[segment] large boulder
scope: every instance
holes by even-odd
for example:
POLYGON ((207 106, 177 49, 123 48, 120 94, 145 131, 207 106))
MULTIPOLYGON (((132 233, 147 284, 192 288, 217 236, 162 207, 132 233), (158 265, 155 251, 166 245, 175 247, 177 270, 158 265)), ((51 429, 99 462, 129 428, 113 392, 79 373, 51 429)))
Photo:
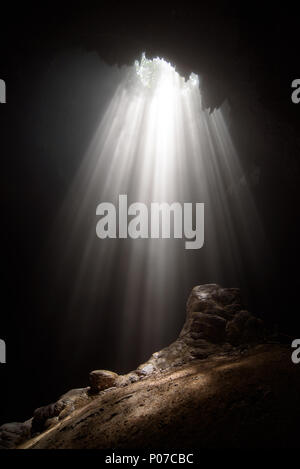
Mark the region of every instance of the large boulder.
POLYGON ((187 301, 186 314, 186 320, 177 340, 162 350, 153 354, 147 362, 139 366, 137 370, 141 375, 147 375, 181 365, 194 359, 205 358, 217 353, 226 353, 238 346, 263 342, 265 333, 262 321, 246 311, 241 298, 240 290, 236 288, 224 288, 216 284, 208 284, 194 287, 187 301))

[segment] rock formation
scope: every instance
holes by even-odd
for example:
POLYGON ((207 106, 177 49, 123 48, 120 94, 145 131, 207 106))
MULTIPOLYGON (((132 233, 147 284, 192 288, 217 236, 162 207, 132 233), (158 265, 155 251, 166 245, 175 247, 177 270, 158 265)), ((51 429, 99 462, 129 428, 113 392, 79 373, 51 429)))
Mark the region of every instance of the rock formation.
POLYGON ((297 368, 291 361, 289 347, 279 343, 265 328, 263 322, 244 309, 238 289, 224 288, 214 284, 194 287, 188 299, 186 321, 176 341, 160 351, 153 354, 148 361, 127 375, 119 376, 111 371, 97 370, 90 373, 90 387, 71 391, 63 396, 56 402, 36 410, 31 420, 24 423, 7 424, 0 427, 0 444, 2 448, 140 448, 235 447, 293 447, 297 441, 297 426, 300 419, 300 376, 297 368))

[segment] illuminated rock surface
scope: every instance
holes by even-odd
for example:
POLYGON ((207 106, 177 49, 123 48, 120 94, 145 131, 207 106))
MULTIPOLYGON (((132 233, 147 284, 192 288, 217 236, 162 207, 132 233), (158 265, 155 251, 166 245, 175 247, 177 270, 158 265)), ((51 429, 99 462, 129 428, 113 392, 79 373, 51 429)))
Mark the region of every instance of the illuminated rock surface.
POLYGON ((89 375, 91 387, 91 392, 98 392, 108 388, 117 386, 118 384, 118 375, 115 373, 110 371, 104 370, 94 370, 89 375))
MULTIPOLYGON (((292 447, 297 445, 297 426, 300 419, 300 377, 298 367, 291 362, 291 347, 279 344, 266 333, 262 322, 246 311, 242 305, 239 289, 223 289, 215 284, 194 287, 188 300, 186 322, 177 340, 166 348, 153 354, 148 361, 127 375, 121 376, 100 370, 91 373, 93 385, 100 380, 102 391, 96 393, 95 387, 70 391, 53 404, 36 410, 32 422, 31 439, 20 444, 21 437, 7 439, 7 430, 0 430, 3 448, 18 445, 23 448, 132 448, 217 447, 292 447), (103 376, 110 378, 104 383, 103 376)), ((23 438, 28 438, 28 423, 23 438)))

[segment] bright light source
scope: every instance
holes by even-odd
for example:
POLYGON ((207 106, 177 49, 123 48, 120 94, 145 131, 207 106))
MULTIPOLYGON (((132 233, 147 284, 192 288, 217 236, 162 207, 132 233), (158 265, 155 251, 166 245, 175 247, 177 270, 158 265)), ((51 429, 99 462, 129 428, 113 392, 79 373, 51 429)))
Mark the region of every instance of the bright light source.
MULTIPOLYGON (((254 203, 221 110, 210 113, 202 109, 198 75, 192 73, 186 81, 171 64, 160 58, 149 59, 143 54, 141 60, 135 62, 134 66, 119 70, 120 80, 114 95, 105 112, 76 177, 61 214, 64 231, 69 233, 59 269, 61 276, 80 252, 81 259, 74 283, 73 293, 70 303, 70 314, 77 310, 88 335, 89 322, 79 305, 82 298, 89 302, 89 311, 96 316, 99 329, 108 312, 100 309, 102 299, 117 279, 123 290, 118 293, 120 348, 120 357, 133 353, 137 364, 146 359, 149 354, 165 345, 170 323, 175 321, 173 315, 183 301, 182 294, 200 281, 239 284, 243 274, 241 254, 247 254, 256 272, 258 248, 262 233, 254 203), (120 194, 127 194, 128 204, 136 202, 143 204, 185 202, 205 203, 205 241, 203 249, 190 251, 192 256, 183 247, 184 239, 99 239, 96 235, 96 207, 103 202, 110 202, 117 207, 120 194), (133 345, 133 337, 140 337, 133 345)), ((68 274, 74 276, 74 270, 68 274)))

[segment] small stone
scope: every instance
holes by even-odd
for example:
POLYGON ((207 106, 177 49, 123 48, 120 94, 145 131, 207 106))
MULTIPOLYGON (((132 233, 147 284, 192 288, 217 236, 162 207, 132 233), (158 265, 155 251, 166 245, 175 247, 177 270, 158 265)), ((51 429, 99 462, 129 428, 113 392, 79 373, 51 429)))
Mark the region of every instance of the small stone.
POLYGON ((135 373, 129 373, 128 376, 128 380, 131 384, 132 383, 139 381, 139 376, 135 373))
POLYGON ((137 369, 137 373, 142 375, 145 376, 151 374, 155 371, 153 364, 149 363, 142 365, 137 369))
POLYGON ((99 392, 108 388, 113 387, 117 385, 119 376, 115 373, 111 371, 105 370, 95 370, 91 372, 89 376, 91 388, 91 392, 99 392))

